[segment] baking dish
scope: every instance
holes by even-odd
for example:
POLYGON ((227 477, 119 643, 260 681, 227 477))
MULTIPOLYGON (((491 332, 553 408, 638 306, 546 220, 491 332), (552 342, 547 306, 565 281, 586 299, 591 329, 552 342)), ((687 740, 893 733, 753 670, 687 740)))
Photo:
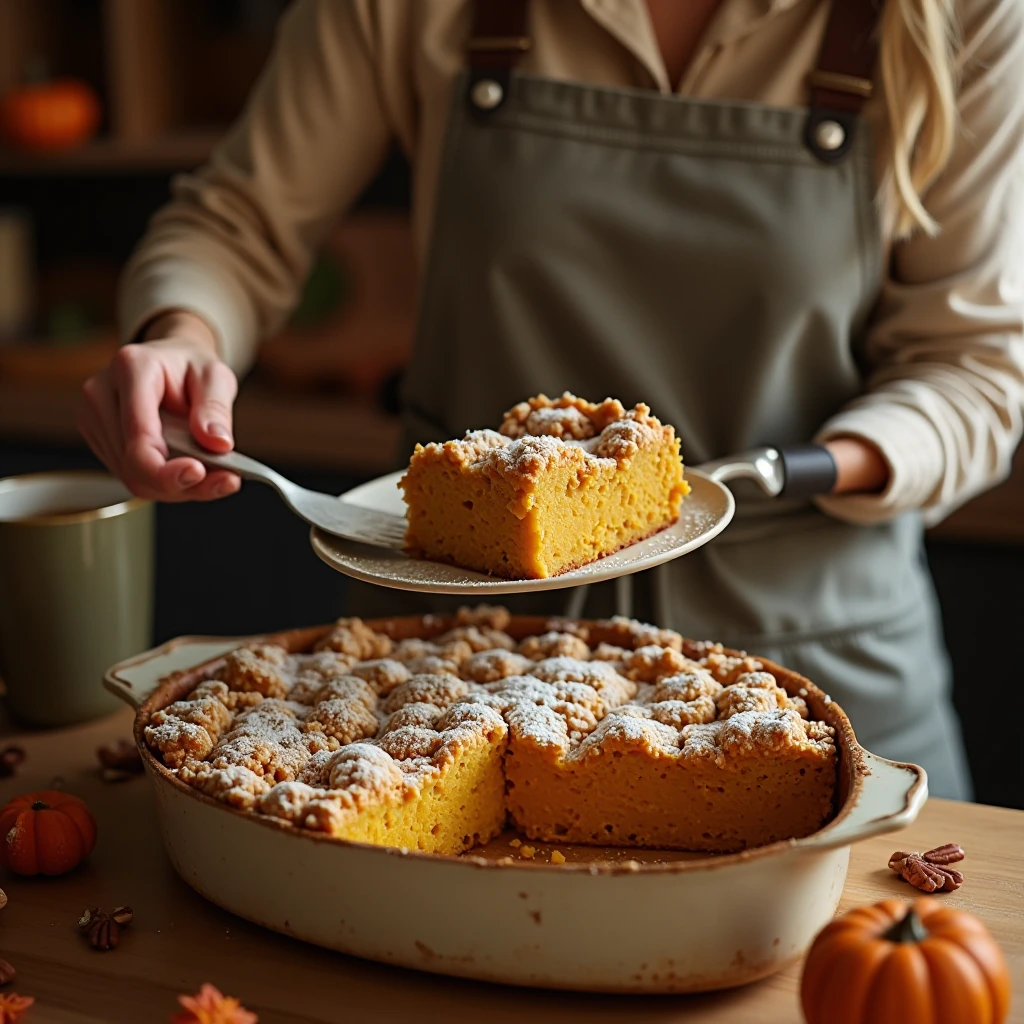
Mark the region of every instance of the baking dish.
MULTIPOLYGON (((411 968, 496 982, 590 991, 691 992, 741 985, 773 973, 802 955, 816 933, 835 914, 846 876, 851 843, 910 824, 927 798, 927 781, 921 767, 889 761, 861 749, 842 710, 813 688, 807 698, 812 713, 835 727, 840 765, 836 816, 809 837, 721 856, 558 846, 570 859, 563 866, 509 857, 508 836, 458 858, 348 842, 230 807, 186 786, 149 751, 142 735, 152 713, 185 695, 216 670, 224 653, 256 638, 182 637, 111 668, 104 685, 136 709, 134 735, 154 792, 166 850, 179 875, 203 896, 231 912, 266 927, 341 952, 411 968)), ((371 626, 398 639, 435 636, 453 624, 443 616, 369 620, 371 626)), ((327 626, 260 637, 296 652, 310 649, 327 626)), ((517 637, 544 631, 544 618, 514 617, 507 631, 517 637)), ((795 693, 807 680, 766 661, 783 686, 795 693)))

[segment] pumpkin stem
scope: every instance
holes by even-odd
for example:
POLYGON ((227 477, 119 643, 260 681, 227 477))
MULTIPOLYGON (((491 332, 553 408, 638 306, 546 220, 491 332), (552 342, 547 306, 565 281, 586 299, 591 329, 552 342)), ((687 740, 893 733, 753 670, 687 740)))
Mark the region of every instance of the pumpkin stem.
POLYGON ((31 809, 35 811, 50 809, 50 805, 42 801, 36 801, 31 805, 31 809))
POLYGON ((892 925, 882 936, 886 940, 896 943, 919 943, 928 937, 928 931, 913 908, 910 908, 904 917, 892 925))

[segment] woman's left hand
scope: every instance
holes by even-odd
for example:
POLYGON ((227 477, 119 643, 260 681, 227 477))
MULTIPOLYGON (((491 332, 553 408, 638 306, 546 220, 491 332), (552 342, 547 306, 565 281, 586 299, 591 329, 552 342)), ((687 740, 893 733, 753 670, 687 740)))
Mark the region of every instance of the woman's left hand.
POLYGON ((837 478, 832 494, 854 493, 877 493, 883 491, 889 482, 890 472, 889 465, 880 451, 874 445, 853 436, 830 439, 825 445, 835 460, 837 469, 837 478))

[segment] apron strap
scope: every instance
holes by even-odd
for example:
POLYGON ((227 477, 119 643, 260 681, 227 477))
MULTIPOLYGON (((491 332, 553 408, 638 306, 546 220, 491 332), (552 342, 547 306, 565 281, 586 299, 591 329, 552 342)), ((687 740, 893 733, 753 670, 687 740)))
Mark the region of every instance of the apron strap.
POLYGON ((531 42, 527 32, 527 9, 529 0, 475 0, 473 30, 467 46, 469 67, 468 98, 471 107, 478 115, 487 115, 498 109, 504 102, 507 95, 511 72, 523 54, 530 49, 531 42))
POLYGON ((833 0, 817 67, 806 78, 811 91, 810 110, 805 132, 805 142, 812 153, 825 163, 839 163, 851 148, 858 114, 872 94, 876 49, 875 32, 882 0, 833 0))

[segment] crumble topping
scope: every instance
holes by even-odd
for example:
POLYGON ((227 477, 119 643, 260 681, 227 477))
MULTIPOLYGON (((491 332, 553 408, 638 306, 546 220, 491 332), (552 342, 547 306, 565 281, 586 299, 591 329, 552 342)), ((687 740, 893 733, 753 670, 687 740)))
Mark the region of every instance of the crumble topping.
POLYGON ((358 740, 375 736, 379 727, 379 722, 363 700, 357 698, 326 699, 317 704, 304 723, 302 729, 307 732, 317 731, 324 733, 332 747, 348 744, 358 740))
POLYGON ((548 712, 552 712, 562 720, 566 729, 558 728, 558 736, 575 741, 590 733, 607 710, 607 705, 596 690, 587 684, 568 681, 544 682, 529 676, 505 680, 489 697, 483 696, 476 699, 509 716, 509 722, 514 734, 521 737, 546 729, 550 720, 548 712))
POLYGON ((700 664, 708 669, 716 679, 724 684, 730 684, 735 682, 743 675, 760 671, 763 667, 761 663, 755 659, 747 656, 740 657, 728 656, 720 652, 713 651, 700 659, 700 664))
POLYGON ((242 810, 251 810, 259 797, 270 789, 270 782, 243 766, 235 765, 216 767, 204 762, 192 762, 182 768, 178 776, 202 792, 223 802, 242 810))
POLYGON ((351 668, 351 675, 360 678, 370 685, 375 693, 381 696, 386 696, 399 685, 411 679, 412 671, 407 665, 396 659, 390 658, 382 658, 355 663, 351 668))
POLYGON ((568 618, 555 616, 548 619, 545 625, 545 632, 565 633, 575 636, 588 643, 590 637, 590 627, 584 622, 568 618))
POLYGON ((470 431, 461 439, 416 446, 413 459, 450 462, 463 469, 513 480, 534 481, 547 470, 558 464, 575 466, 582 479, 596 472, 602 464, 613 462, 625 467, 641 448, 652 446, 675 436, 673 428, 662 424, 643 403, 627 411, 618 400, 608 399, 597 405, 567 393, 553 401, 542 395, 519 404, 506 413, 499 432, 487 429, 470 431))
POLYGON ((339 677, 321 685, 320 689, 316 692, 313 703, 319 706, 320 703, 339 700, 360 702, 368 711, 372 711, 377 707, 378 701, 377 692, 363 679, 355 675, 339 677))
POLYGON ((432 704, 439 708, 444 708, 465 698, 470 692, 470 685, 465 681, 450 675, 422 675, 414 677, 394 690, 385 701, 384 711, 388 713, 396 711, 407 704, 420 703, 432 704))
MULTIPOLYGON (((461 644, 467 645, 471 654, 496 649, 513 650, 516 642, 504 631, 485 626, 467 625, 454 628, 436 638, 435 642, 444 650, 452 650, 452 645, 461 644)), ((470 655, 466 655, 454 659, 460 662, 470 655)))
POLYGON ((463 638, 454 638, 443 644, 417 639, 408 639, 401 642, 395 647, 392 655, 394 659, 407 665, 418 662, 422 659, 435 658, 457 666, 467 659, 474 653, 471 645, 463 638))
POLYGON ((579 440, 591 438, 626 415, 626 410, 617 399, 605 399, 600 405, 590 402, 566 392, 554 401, 543 395, 521 402, 505 413, 500 429, 501 434, 511 438, 517 438, 529 435, 546 435, 579 440))
POLYGON ((622 677, 611 663, 598 661, 583 661, 567 657, 555 657, 545 659, 535 664, 529 673, 545 682, 566 681, 585 683, 594 688, 610 706, 620 704, 634 697, 637 691, 636 683, 622 677))
POLYGON ((179 767, 190 759, 201 760, 209 755, 219 737, 231 722, 231 714, 222 702, 211 696, 203 696, 193 700, 175 702, 164 709, 154 713, 146 730, 146 741, 159 751, 165 764, 172 768, 179 767))
POLYGON ((627 653, 622 660, 623 672, 627 678, 639 682, 656 682, 662 678, 699 668, 698 664, 687 658, 673 648, 653 645, 646 645, 627 653))
POLYGON ((316 646, 316 650, 331 650, 351 656, 360 661, 387 657, 391 653, 392 641, 388 636, 374 631, 358 618, 342 618, 337 621, 334 627, 316 646))
POLYGON ((457 662, 436 656, 427 656, 410 660, 406 665, 411 675, 441 675, 446 674, 456 676, 460 675, 459 667, 457 662))
POLYGON ((266 697, 279 698, 285 696, 289 688, 287 669, 288 653, 282 648, 269 645, 262 645, 254 648, 242 648, 229 654, 226 658, 221 680, 233 691, 255 691, 266 697))
POLYGON ((570 633, 551 630, 541 635, 525 638, 517 647, 518 652, 527 658, 536 661, 562 656, 580 660, 590 660, 591 651, 584 639, 570 633))
POLYGON ((462 606, 456 612, 456 625, 486 627, 498 631, 504 631, 511 622, 511 614, 505 607, 482 604, 476 607, 462 606))
POLYGON ((709 695, 703 695, 688 701, 670 699, 651 703, 649 707, 652 719, 661 723, 679 729, 687 725, 714 721, 718 710, 715 702, 709 695))
POLYGON ((501 649, 482 651, 475 654, 462 664, 459 674, 464 678, 480 684, 490 683, 513 676, 525 674, 531 666, 531 659, 522 654, 501 649))
POLYGON ((564 619, 549 619, 541 633, 516 642, 506 631, 511 621, 504 608, 461 609, 453 627, 431 640, 410 639, 395 643, 357 619, 340 619, 312 654, 292 654, 272 644, 253 644, 233 652, 185 698, 153 713, 144 734, 151 748, 189 785, 232 806, 273 816, 305 828, 331 832, 369 806, 411 799, 425 784, 456 764, 466 745, 499 741, 506 734, 568 763, 629 750, 677 760, 708 759, 725 769, 740 758, 826 755, 835 747, 832 728, 810 718, 804 697, 788 693, 755 657, 728 655, 720 645, 685 643, 679 634, 619 617, 589 626, 564 619))
MULTIPOLYGON (((603 634, 608 636, 608 643, 632 650, 647 646, 665 647, 681 652, 683 648, 683 637, 673 630, 665 629, 622 616, 615 616, 597 623, 597 628, 603 634)), ((723 650, 719 644, 719 651, 723 650)))
POLYGON ((381 728, 381 735, 385 735, 393 730, 408 726, 433 727, 442 714, 442 709, 435 704, 416 702, 404 705, 386 718, 381 728))
POLYGON ((710 673, 699 667, 695 669, 677 674, 663 677, 658 680, 650 696, 652 702, 671 700, 689 702, 703 696, 717 698, 724 688, 710 673))

